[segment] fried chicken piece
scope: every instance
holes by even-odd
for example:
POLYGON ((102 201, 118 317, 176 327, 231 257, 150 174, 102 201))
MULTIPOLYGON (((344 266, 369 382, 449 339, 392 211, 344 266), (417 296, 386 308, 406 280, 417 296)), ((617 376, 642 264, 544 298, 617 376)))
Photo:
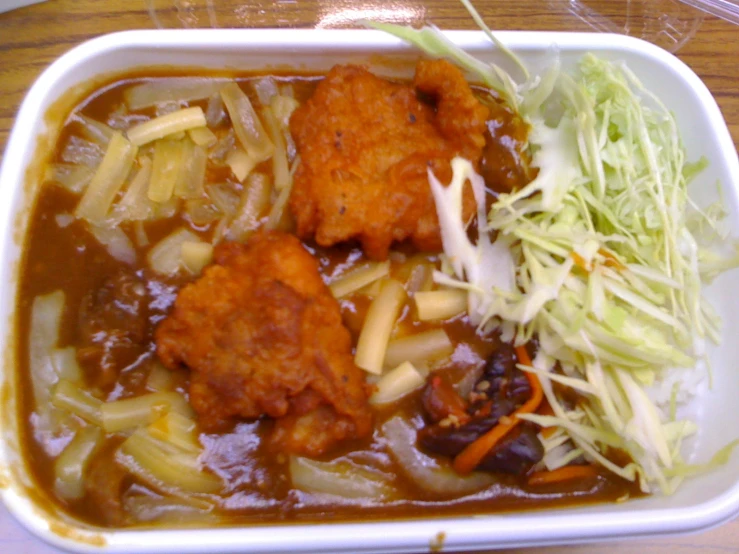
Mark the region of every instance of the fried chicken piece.
MULTIPOLYGON (((485 143, 484 135, 488 109, 474 97, 460 70, 444 60, 418 62, 413 85, 391 83, 358 66, 335 66, 319 84, 311 98, 292 114, 290 128, 301 158, 290 199, 290 209, 296 220, 298 236, 313 239, 323 247, 354 239, 359 240, 366 254, 373 259, 384 260, 392 243, 409 239, 421 251, 440 251, 442 247, 438 221, 427 173, 429 167, 443 183, 451 180, 450 160, 456 156, 463 156, 477 166, 485 143), (434 102, 433 106, 420 100, 416 90, 434 102)), ((464 217, 472 216, 475 205, 471 190, 467 187, 464 200, 464 217)))
POLYGON ((160 324, 155 333, 158 354, 165 366, 172 368, 184 366, 191 370, 190 400, 205 430, 218 430, 235 418, 256 418, 266 415, 277 419, 271 439, 274 445, 287 452, 313 456, 321 454, 341 440, 366 436, 371 431, 372 423, 362 371, 353 363, 350 335, 342 323, 339 305, 321 279, 317 262, 295 236, 279 232, 262 232, 253 236, 246 244, 228 243, 216 247, 214 264, 205 269, 200 278, 180 291, 171 314, 160 324))

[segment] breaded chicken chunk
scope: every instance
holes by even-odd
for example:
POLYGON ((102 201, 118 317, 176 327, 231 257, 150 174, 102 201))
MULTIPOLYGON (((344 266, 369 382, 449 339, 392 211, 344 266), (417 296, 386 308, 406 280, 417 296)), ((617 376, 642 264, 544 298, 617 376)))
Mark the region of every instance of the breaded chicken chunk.
MULTIPOLYGON (((360 66, 335 66, 318 85, 312 97, 292 114, 290 126, 301 161, 296 173, 289 207, 296 220, 298 236, 305 239, 314 238, 319 245, 328 246, 350 240, 358 240, 369 257, 378 260, 386 259, 392 242, 409 240, 421 251, 440 251, 442 246, 437 216, 427 174, 429 167, 443 183, 451 179, 450 160, 456 156, 463 156, 477 166, 485 143, 484 134, 489 111, 473 94, 461 71, 445 60, 419 61, 412 85, 393 83, 375 76, 360 66)), ((465 195, 464 214, 467 218, 474 213, 474 199, 468 187, 465 195)))
POLYGON ((371 431, 372 423, 362 371, 353 363, 350 334, 342 323, 339 305, 319 275, 317 262, 295 236, 277 232, 259 232, 245 244, 227 243, 216 247, 214 264, 206 268, 199 279, 181 289, 171 313, 155 331, 157 353, 166 367, 173 368, 184 366, 191 371, 190 400, 205 430, 218 430, 235 418, 257 418, 264 415, 277 419, 272 436, 272 443, 286 452, 314 456, 325 452, 341 440, 366 436, 371 431))

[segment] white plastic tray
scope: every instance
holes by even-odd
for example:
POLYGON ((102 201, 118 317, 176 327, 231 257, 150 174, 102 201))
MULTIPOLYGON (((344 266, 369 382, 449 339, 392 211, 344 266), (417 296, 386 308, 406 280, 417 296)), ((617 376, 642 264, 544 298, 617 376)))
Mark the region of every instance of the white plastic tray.
MULTIPOLYGON (((718 471, 689 480, 673 497, 651 497, 622 504, 472 517, 436 518, 430 509, 429 519, 347 524, 258 526, 210 529, 117 531, 94 529, 36 505, 27 491, 33 485, 17 450, 17 422, 13 413, 15 344, 12 333, 21 240, 38 183, 25 183, 26 171, 36 154, 39 135, 58 132, 45 127, 44 113, 63 92, 102 75, 148 66, 249 70, 276 67, 321 71, 343 62, 378 62, 377 54, 414 59, 413 50, 390 37, 372 31, 281 30, 178 30, 174 31, 134 31, 104 36, 79 46, 55 62, 36 82, 22 105, 8 145, 0 177, 3 194, 0 217, 0 347, 5 354, 0 386, 10 388, 10 403, 2 409, 2 441, 0 445, 0 481, 4 503, 25 526, 51 544, 78 551, 185 553, 205 551, 234 552, 408 552, 425 550, 443 534, 444 550, 482 549, 581 542, 638 536, 694 532, 724 522, 739 512, 739 454, 718 471)), ((499 38, 533 67, 544 61, 550 46, 558 45, 565 67, 570 66, 585 52, 591 51, 608 58, 625 60, 649 88, 658 94, 675 113, 691 160, 705 154, 712 164, 694 188, 699 202, 714 192, 717 178, 724 184, 735 236, 739 235, 739 166, 736 150, 715 101, 698 77, 675 57, 648 43, 620 35, 522 32, 500 32, 499 38)), ((713 452, 739 435, 739 420, 735 412, 739 381, 736 363, 739 358, 739 297, 736 293, 737 274, 728 274, 719 279, 707 293, 725 320, 725 343, 711 354, 714 367, 714 390, 699 395, 693 406, 703 428, 694 446, 696 461, 707 460, 713 452)), ((475 32, 450 32, 449 37, 481 58, 498 57, 482 34, 475 32)), ((377 67, 380 73, 399 72, 398 63, 377 67)))

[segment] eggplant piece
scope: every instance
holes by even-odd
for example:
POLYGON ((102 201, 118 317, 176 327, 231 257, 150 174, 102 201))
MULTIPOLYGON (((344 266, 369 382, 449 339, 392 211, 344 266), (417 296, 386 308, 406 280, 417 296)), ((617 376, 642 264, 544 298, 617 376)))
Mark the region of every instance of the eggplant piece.
POLYGON ((426 452, 452 457, 456 456, 467 446, 498 423, 499 418, 512 412, 514 407, 511 402, 504 400, 494 405, 488 415, 474 418, 467 423, 458 427, 435 425, 428 426, 420 430, 418 434, 418 444, 426 452))
POLYGON ((536 426, 526 422, 520 424, 483 458, 477 469, 500 473, 506 473, 516 475, 521 475, 526 473, 543 458, 544 448, 537 436, 536 426))
POLYGON ((485 366, 482 379, 489 381, 492 384, 497 381, 510 374, 514 371, 517 361, 517 357, 514 348, 509 344, 504 343, 499 346, 491 355, 488 359, 485 366))
POLYGON ((520 370, 516 368, 517 358, 514 348, 508 344, 502 344, 488 359, 481 379, 474 389, 480 391, 481 383, 488 383, 483 390, 484 394, 491 398, 501 397, 511 400, 517 405, 523 404, 531 395, 531 389, 525 374, 520 370))

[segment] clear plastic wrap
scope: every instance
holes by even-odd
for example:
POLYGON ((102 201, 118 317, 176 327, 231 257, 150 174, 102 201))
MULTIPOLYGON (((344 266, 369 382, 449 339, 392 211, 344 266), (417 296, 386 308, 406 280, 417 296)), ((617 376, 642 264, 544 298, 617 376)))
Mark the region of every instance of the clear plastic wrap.
MULTIPOLYGON (((509 21, 521 20, 515 16, 524 15, 530 23, 523 30, 562 30, 564 24, 573 31, 593 31, 625 34, 649 41, 671 52, 675 52, 694 36, 707 13, 739 24, 739 0, 551 0, 508 2, 499 2, 492 0, 476 0, 475 5, 493 29, 514 30, 509 21)), ((146 0, 153 23, 160 28, 230 28, 295 27, 338 28, 356 26, 361 19, 369 19, 414 25, 418 25, 426 21, 434 21, 443 8, 443 2, 408 0, 402 2, 375 0, 337 0, 325 3, 303 2, 298 0, 173 0, 146 0)))

